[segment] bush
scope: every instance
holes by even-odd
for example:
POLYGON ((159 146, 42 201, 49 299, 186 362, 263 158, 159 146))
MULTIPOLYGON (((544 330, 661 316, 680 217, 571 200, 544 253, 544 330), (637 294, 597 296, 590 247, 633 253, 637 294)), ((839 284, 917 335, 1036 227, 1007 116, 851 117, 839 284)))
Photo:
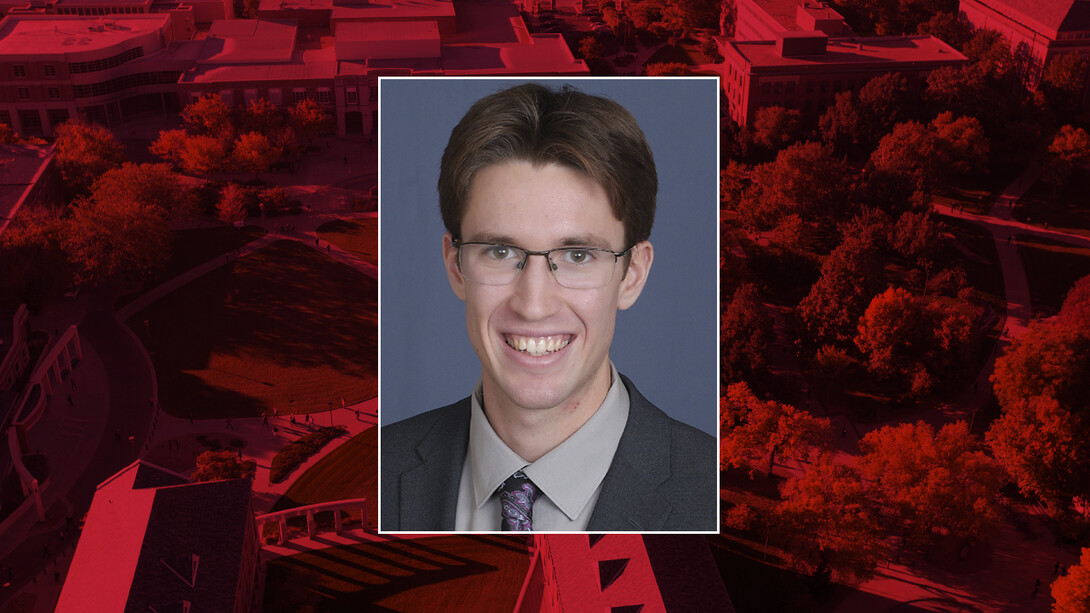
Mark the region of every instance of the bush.
POLYGON ((325 427, 306 435, 282 448, 273 458, 270 469, 270 483, 280 483, 295 468, 304 462, 331 440, 346 433, 348 428, 342 426, 335 426, 331 427, 325 427))
POLYGON ((734 506, 728 510, 723 519, 723 525, 730 529, 744 532, 750 530, 757 518, 757 512, 746 504, 740 504, 734 506))

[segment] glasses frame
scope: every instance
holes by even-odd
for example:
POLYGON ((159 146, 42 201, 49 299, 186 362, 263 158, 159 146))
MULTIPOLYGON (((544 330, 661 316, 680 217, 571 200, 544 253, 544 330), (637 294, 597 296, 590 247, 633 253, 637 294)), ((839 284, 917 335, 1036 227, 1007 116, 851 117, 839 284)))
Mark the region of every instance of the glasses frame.
POLYGON ((461 250, 462 246, 477 245, 505 247, 523 252, 525 255, 516 267, 516 272, 508 283, 498 284, 486 283, 465 277, 469 280, 486 285, 499 286, 509 285, 525 267, 531 256, 541 256, 545 258, 548 268, 554 279, 560 286, 569 289, 595 289, 606 286, 612 279, 612 272, 615 271, 617 261, 621 258, 630 254, 635 244, 620 252, 615 252, 607 248, 576 246, 564 246, 542 251, 535 251, 504 243, 496 243, 485 241, 472 241, 464 242, 459 239, 451 238, 451 244, 458 252, 457 262, 459 271, 464 275, 461 264, 461 250), (585 288, 572 288, 565 285, 556 277, 557 266, 549 257, 552 252, 574 250, 592 251, 609 254, 615 257, 609 280, 601 285, 585 288))

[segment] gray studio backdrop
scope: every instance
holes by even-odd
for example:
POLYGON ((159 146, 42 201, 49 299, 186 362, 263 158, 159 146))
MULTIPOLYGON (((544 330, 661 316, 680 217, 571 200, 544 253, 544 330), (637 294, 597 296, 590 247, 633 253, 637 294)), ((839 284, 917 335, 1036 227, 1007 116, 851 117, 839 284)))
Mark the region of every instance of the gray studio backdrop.
POLYGON ((452 294, 443 266, 441 246, 444 229, 438 207, 436 186, 441 156, 451 130, 476 99, 528 80, 556 86, 568 83, 585 92, 610 98, 628 108, 644 131, 653 150, 660 180, 656 217, 650 240, 654 247, 654 261, 646 287, 634 307, 619 313, 610 356, 620 372, 630 377, 644 396, 674 417, 713 435, 717 434, 718 388, 718 197, 717 138, 719 114, 717 81, 713 78, 663 79, 635 78, 547 79, 423 78, 380 78, 380 359, 379 418, 383 425, 468 397, 482 370, 467 338, 464 303, 452 294))

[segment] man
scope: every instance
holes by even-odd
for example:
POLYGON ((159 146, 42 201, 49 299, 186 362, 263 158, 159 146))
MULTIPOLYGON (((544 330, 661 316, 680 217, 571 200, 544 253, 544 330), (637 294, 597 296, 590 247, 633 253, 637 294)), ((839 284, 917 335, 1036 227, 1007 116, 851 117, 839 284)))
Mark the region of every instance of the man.
POLYGON ((669 417, 641 396, 634 384, 617 372, 609 357, 617 311, 633 306, 647 281, 654 256, 650 238, 658 182, 652 152, 634 118, 615 101, 529 83, 478 100, 453 131, 440 164, 439 195, 444 224, 443 257, 451 289, 465 304, 470 342, 481 363, 481 379, 473 395, 457 403, 382 428, 381 530, 448 530, 673 531, 716 531, 716 451, 714 438, 669 417))

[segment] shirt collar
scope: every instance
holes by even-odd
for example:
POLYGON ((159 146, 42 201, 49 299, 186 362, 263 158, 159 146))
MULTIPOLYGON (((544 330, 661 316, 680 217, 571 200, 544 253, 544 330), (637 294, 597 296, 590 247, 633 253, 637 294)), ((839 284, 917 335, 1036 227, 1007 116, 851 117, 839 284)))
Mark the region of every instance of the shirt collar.
POLYGON ((528 463, 506 445, 493 430, 484 414, 479 380, 471 399, 471 417, 468 456, 470 463, 475 505, 478 509, 488 500, 509 476, 518 470, 523 470, 539 489, 571 520, 579 516, 607 473, 627 421, 629 409, 629 395, 611 361, 612 384, 602 404, 592 417, 565 441, 533 463, 528 463))

